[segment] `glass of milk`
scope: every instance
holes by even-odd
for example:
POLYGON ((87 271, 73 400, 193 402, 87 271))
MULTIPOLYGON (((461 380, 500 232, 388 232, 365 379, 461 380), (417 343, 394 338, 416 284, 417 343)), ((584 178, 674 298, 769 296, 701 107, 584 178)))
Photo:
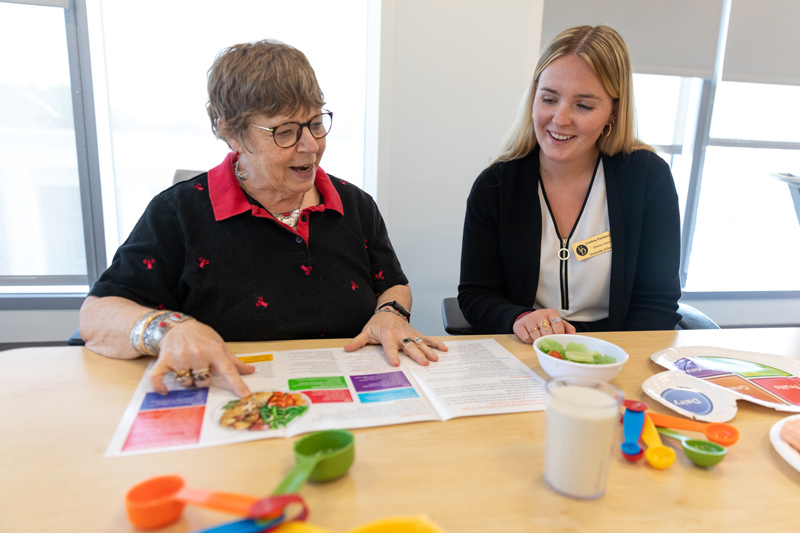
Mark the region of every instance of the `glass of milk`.
POLYGON ((572 377, 551 378, 547 383, 546 418, 544 463, 544 480, 552 489, 561 494, 575 498, 590 499, 601 497, 605 492, 609 466, 613 450, 615 432, 619 431, 620 407, 624 398, 622 392, 607 383, 586 378, 572 377))

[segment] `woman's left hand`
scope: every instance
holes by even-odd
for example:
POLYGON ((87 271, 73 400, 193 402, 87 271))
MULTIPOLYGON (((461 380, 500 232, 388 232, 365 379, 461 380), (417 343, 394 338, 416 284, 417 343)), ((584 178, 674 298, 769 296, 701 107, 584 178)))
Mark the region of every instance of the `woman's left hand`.
POLYGON ((530 344, 534 342, 536 338, 552 334, 559 334, 564 333, 571 334, 576 332, 575 327, 565 320, 560 317, 555 309, 548 309, 537 310, 533 312, 525 314, 517 319, 513 326, 514 333, 524 342, 530 344))
POLYGON ((442 341, 421 334, 402 318, 390 312, 377 312, 367 323, 360 334, 344 347, 345 351, 352 352, 368 344, 381 344, 389 362, 392 366, 399 366, 399 351, 401 350, 420 365, 425 366, 431 361, 438 361, 438 356, 432 348, 442 351, 449 351, 442 341))

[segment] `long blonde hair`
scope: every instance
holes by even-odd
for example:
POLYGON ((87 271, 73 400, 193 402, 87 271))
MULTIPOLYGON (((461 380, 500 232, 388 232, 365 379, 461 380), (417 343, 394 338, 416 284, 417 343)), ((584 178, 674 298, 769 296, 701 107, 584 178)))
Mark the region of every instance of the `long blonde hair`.
POLYGON ((601 135, 596 143, 603 154, 614 155, 620 151, 627 153, 641 149, 656 151, 635 137, 633 95, 632 69, 628 50, 622 37, 609 26, 585 26, 572 27, 562 32, 550 41, 540 56, 531 82, 520 104, 513 124, 503 141, 502 149, 493 163, 521 158, 531 153, 538 145, 534 130, 532 115, 538 81, 543 71, 555 60, 565 55, 574 54, 586 60, 606 91, 617 105, 616 120, 608 137, 601 135))

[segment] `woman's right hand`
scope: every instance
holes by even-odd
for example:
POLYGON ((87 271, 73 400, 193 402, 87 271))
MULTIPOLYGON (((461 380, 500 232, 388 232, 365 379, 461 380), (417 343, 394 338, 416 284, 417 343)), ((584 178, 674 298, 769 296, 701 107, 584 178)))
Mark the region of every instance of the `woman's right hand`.
POLYGON ((252 374, 256 368, 243 362, 228 349, 223 340, 215 330, 193 319, 175 325, 165 333, 159 345, 160 351, 158 358, 150 373, 150 381, 154 390, 162 395, 168 392, 162 378, 169 372, 175 372, 180 379, 179 384, 185 387, 208 387, 211 382, 211 374, 222 376, 237 396, 244 397, 250 395, 251 391, 242 379, 240 374, 252 374), (198 376, 205 379, 196 380, 193 376, 198 376))
POLYGON ((513 326, 513 330, 520 340, 528 344, 532 344, 536 338, 551 334, 576 333, 575 327, 565 320, 561 318, 556 310, 547 308, 549 309, 540 309, 520 316, 515 322, 513 326))

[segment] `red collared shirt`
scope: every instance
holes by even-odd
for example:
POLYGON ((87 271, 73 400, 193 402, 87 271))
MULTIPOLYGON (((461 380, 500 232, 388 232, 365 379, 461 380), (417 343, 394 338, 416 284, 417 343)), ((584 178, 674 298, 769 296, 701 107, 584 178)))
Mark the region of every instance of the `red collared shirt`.
MULTIPOLYGON (((230 152, 223 163, 208 171, 209 181, 209 193, 216 220, 222 220, 249 211, 255 216, 270 218, 279 223, 268 211, 261 206, 251 204, 240 186, 233 169, 238 157, 236 153, 230 152)), ((309 218, 308 213, 328 209, 332 209, 344 215, 341 199, 329 177, 322 168, 318 167, 315 178, 315 185, 321 194, 323 202, 315 206, 311 206, 304 209, 295 231, 307 241, 308 240, 309 218)))

